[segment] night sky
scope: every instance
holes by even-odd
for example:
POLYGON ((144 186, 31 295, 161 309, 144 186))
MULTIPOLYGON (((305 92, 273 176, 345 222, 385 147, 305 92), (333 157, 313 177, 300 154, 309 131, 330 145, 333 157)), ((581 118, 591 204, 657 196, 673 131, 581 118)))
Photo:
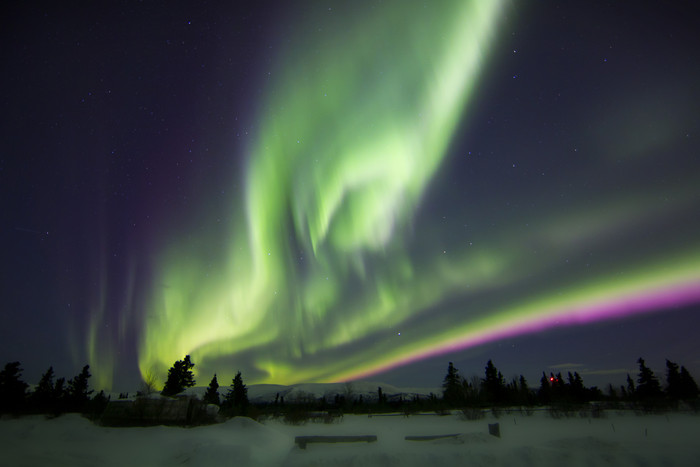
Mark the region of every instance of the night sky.
POLYGON ((112 8, 95 1, 78 8, 58 2, 5 2, 1 8, 0 273, 0 362, 21 361, 26 381, 35 382, 50 364, 60 376, 72 377, 89 362, 95 388, 134 391, 145 374, 163 381, 171 363, 190 353, 201 385, 216 372, 223 383, 241 369, 246 383, 293 383, 369 379, 404 386, 440 386, 449 360, 466 376, 480 374, 490 358, 508 379, 521 372, 535 386, 542 371, 579 371, 586 385, 622 384, 640 356, 662 377, 666 357, 700 376, 700 58, 700 32, 692 2, 378 1, 342 2, 121 2, 112 8))

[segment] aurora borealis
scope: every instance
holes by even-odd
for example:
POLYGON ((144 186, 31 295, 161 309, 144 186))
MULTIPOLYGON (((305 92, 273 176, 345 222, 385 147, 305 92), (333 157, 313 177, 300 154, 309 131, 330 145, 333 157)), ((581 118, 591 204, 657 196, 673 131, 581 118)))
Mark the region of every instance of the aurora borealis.
MULTIPOLYGON (((201 361, 258 347, 253 364, 272 381, 294 382, 299 379, 333 379, 339 371, 326 364, 311 367, 303 362, 374 333, 392 329, 420 310, 410 310, 399 296, 414 283, 423 281, 404 252, 402 232, 444 155, 456 123, 467 100, 488 45, 499 3, 484 6, 453 6, 426 16, 424 29, 411 30, 422 8, 407 8, 399 15, 387 7, 378 8, 369 22, 364 16, 342 18, 341 24, 332 24, 308 44, 294 45, 280 72, 279 85, 272 87, 246 167, 244 218, 235 218, 227 262, 218 285, 201 290, 205 267, 194 258, 181 263, 183 248, 176 246, 172 264, 165 263, 162 282, 170 286, 164 293, 159 289, 152 308, 153 324, 148 323, 141 352, 141 370, 164 372, 175 355, 186 352, 201 361), (360 301, 353 297, 361 288, 360 301), (344 24, 348 33, 338 34, 344 24)), ((337 356, 334 365, 344 369, 349 365, 337 356)))
POLYGON ((215 372, 223 382, 240 369, 249 383, 290 383, 375 378, 419 385, 438 385, 448 357, 478 374, 488 358, 507 369, 536 372, 566 362, 587 377, 621 378, 640 354, 677 360, 693 371, 700 369, 700 348, 692 332, 700 322, 700 161, 698 157, 698 58, 691 45, 697 33, 685 12, 653 4, 629 7, 495 2, 311 2, 285 7, 272 3, 233 9, 196 6, 169 9, 153 4, 74 13, 18 7, 5 42, 14 45, 6 55, 4 141, 8 142, 1 164, 4 245, 12 245, 3 262, 6 331, 0 351, 5 360, 21 359, 31 376, 50 364, 72 368, 89 361, 98 386, 111 388, 150 374, 161 380, 172 362, 190 353, 202 382, 215 372))

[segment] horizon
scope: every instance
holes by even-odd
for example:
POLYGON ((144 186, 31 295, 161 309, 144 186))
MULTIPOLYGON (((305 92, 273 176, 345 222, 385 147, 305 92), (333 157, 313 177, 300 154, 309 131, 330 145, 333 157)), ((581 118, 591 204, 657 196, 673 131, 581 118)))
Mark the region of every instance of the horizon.
MULTIPOLYGON (((521 372, 509 374, 503 373, 497 364, 493 362, 497 369, 502 373, 506 383, 516 380, 521 376, 525 377, 530 390, 538 390, 542 373, 547 375, 561 373, 565 379, 569 372, 578 373, 581 377, 586 388, 597 387, 606 395, 610 384, 616 390, 626 386, 626 379, 628 374, 636 383, 639 375, 639 366, 636 360, 634 366, 628 369, 598 372, 589 372, 582 364, 570 363, 551 365, 532 378, 521 372), (619 374, 619 382, 606 377, 611 374, 619 374), (598 375, 597 384, 590 382, 592 375, 598 375)), ((273 386, 294 387, 308 385, 326 385, 369 384, 393 387, 397 389, 437 389, 441 395, 444 376, 439 380, 428 384, 413 384, 409 381, 399 384, 393 382, 370 378, 343 381, 321 382, 317 381, 286 384, 272 382, 256 383, 249 383, 242 374, 244 384, 248 387, 269 385, 273 386)), ((192 371, 195 372, 195 385, 189 389, 207 388, 215 374, 219 383, 220 389, 230 387, 233 377, 226 379, 221 377, 222 373, 216 372, 208 377, 203 378, 196 375, 196 363, 192 371)), ((109 389, 96 387, 90 384, 90 388, 94 391, 93 395, 103 391, 108 394, 118 394, 124 393, 133 394, 142 391, 143 381, 132 388, 122 387, 109 389)), ((653 361, 641 357, 657 378, 662 388, 666 386, 666 375, 665 358, 662 369, 656 369, 653 361)), ((473 372, 467 373, 461 368, 455 365, 460 377, 471 383, 477 378, 483 381, 486 362, 483 363, 481 373, 473 372)), ((34 389, 38 383, 39 377, 35 382, 31 382, 24 378, 24 369, 20 363, 20 367, 23 371, 20 379, 28 383, 30 390, 34 389)), ((156 392, 160 393, 167 378, 156 380, 156 392)), ((64 377, 68 381, 72 376, 60 373, 54 368, 55 378, 64 377)), ((696 374, 680 361, 668 360, 688 369, 691 375, 696 374)), ((446 375, 447 363, 443 368, 446 375)), ((49 368, 47 367, 42 374, 49 368)))

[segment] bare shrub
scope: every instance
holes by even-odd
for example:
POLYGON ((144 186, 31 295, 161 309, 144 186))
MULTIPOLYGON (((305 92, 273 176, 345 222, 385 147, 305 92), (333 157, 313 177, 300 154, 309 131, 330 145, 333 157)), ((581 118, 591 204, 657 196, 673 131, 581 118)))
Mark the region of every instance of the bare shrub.
POLYGON ((311 418, 310 414, 306 411, 302 410, 292 410, 285 412, 282 418, 283 423, 290 425, 296 426, 305 425, 311 418))
POLYGON ((485 414, 484 411, 478 408, 463 408, 460 415, 461 419, 469 421, 479 420, 485 418, 485 414))
POLYGON ((157 385, 157 379, 154 374, 150 370, 143 375, 143 380, 141 384, 140 389, 138 392, 142 395, 149 395, 158 392, 157 385))

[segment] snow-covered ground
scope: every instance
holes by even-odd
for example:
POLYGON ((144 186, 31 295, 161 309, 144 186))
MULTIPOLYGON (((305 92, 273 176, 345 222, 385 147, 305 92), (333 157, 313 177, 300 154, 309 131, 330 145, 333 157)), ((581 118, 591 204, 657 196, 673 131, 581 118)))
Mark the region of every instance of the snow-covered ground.
POLYGON ((503 414, 497 420, 491 416, 475 421, 465 421, 458 415, 439 416, 435 415, 387 416, 346 415, 341 422, 332 424, 310 423, 300 426, 291 426, 274 419, 259 423, 247 418, 234 418, 222 424, 192 428, 167 427, 131 428, 109 428, 97 426, 78 415, 71 414, 48 420, 41 416, 0 420, 0 465, 7 466, 212 466, 216 465, 259 466, 351 465, 412 466, 442 465, 575 466, 697 465, 700 454, 700 416, 684 413, 638 416, 631 413, 609 413, 606 418, 572 418, 552 419, 547 413, 537 412, 530 416, 518 413, 503 414), (378 439, 375 443, 309 444, 304 450, 295 445, 293 437, 301 435, 376 435, 378 439), (405 441, 404 436, 438 435, 462 433, 459 437, 428 441, 405 441), (501 439, 488 435, 488 423, 500 423, 501 439))

